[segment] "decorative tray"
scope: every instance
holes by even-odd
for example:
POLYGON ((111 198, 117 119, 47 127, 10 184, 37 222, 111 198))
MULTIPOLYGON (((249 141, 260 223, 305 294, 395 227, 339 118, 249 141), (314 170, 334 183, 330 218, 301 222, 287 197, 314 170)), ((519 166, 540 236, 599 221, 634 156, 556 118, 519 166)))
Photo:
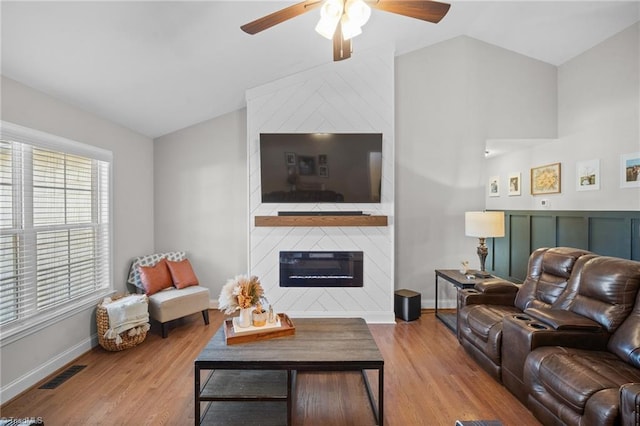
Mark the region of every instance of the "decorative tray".
POLYGON ((236 331, 237 327, 234 327, 233 318, 225 320, 224 325, 225 338, 228 345, 271 339, 295 334, 295 326, 289 317, 284 313, 277 313, 279 326, 249 327, 245 330, 238 332, 236 331))

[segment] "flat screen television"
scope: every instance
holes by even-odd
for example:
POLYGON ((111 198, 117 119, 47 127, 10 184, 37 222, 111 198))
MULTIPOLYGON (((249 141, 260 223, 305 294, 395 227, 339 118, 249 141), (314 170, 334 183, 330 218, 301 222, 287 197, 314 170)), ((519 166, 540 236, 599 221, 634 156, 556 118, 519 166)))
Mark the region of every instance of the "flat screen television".
POLYGON ((381 197, 382 163, 382 133, 261 133, 260 138, 260 178, 262 198, 262 203, 380 203, 381 197))

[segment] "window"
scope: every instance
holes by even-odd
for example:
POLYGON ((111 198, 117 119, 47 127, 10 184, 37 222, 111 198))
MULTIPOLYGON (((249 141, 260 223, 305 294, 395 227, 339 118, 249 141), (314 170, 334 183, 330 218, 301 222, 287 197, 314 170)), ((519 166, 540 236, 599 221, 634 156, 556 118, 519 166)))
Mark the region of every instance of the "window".
POLYGON ((94 304, 112 289, 111 270, 110 183, 111 153, 97 148, 3 122, 0 136, 0 332, 3 339, 39 324, 46 325, 53 319, 94 304))

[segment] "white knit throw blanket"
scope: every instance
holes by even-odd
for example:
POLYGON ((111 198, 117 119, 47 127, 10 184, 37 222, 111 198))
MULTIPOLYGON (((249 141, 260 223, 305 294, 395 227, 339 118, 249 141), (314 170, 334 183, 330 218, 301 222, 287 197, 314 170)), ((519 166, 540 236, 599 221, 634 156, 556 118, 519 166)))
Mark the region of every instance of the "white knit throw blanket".
POLYGON ((105 333, 103 337, 109 339, 115 339, 116 346, 122 343, 122 338, 120 334, 128 330, 128 335, 133 336, 148 331, 150 327, 149 323, 148 304, 147 299, 145 295, 130 295, 113 301, 109 298, 104 299, 103 304, 108 314, 110 327, 105 333))

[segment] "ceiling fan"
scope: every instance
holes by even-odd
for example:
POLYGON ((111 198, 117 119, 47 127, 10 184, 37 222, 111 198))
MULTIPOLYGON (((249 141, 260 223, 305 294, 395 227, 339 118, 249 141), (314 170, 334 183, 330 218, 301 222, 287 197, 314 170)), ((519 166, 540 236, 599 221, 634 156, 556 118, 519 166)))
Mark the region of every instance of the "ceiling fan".
POLYGON ((438 23, 446 14, 450 8, 450 4, 426 0, 306 0, 275 12, 241 26, 242 30, 249 34, 255 34, 290 19, 317 8, 321 8, 321 17, 316 27, 316 31, 325 37, 333 40, 333 61, 348 59, 351 55, 351 39, 361 33, 361 27, 368 21, 371 11, 371 7, 379 10, 402 15, 434 23, 438 23))

